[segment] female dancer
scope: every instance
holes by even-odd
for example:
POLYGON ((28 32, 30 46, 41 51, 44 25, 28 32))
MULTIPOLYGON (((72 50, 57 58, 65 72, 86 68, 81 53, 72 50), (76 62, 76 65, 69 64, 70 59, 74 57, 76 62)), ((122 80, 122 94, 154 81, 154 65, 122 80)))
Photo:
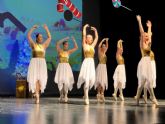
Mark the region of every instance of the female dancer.
MULTIPOLYGON (((156 88, 156 65, 155 61, 154 52, 151 50, 150 52, 151 64, 153 76, 153 88, 156 88)), ((152 33, 151 30, 152 24, 150 20, 148 20, 146 24, 148 28, 148 34, 151 34, 152 37, 152 33)), ((146 104, 147 102, 147 85, 145 85, 144 90, 144 94, 143 97, 146 104)), ((151 42, 150 45, 152 44, 151 42)), ((150 47, 151 49, 151 46, 150 47)))
POLYGON ((125 70, 124 59, 122 55, 123 51, 122 40, 119 40, 117 44, 116 60, 117 60, 118 65, 115 70, 113 77, 114 81, 114 93, 112 95, 116 101, 117 99, 117 94, 118 88, 120 93, 119 98, 123 101, 124 101, 123 90, 125 88, 126 78, 125 70))
POLYGON ((97 87, 97 98, 98 102, 103 102, 105 101, 104 94, 104 90, 107 89, 108 89, 108 85, 107 72, 106 62, 107 60, 106 54, 108 47, 108 38, 104 38, 100 43, 98 47, 98 53, 99 63, 96 70, 96 75, 95 90, 97 87), (106 41, 106 43, 103 42, 106 41))
POLYGON ((73 75, 72 70, 69 63, 69 55, 76 51, 78 48, 78 46, 74 37, 72 37, 73 42, 74 44, 74 48, 73 48, 69 50, 68 47, 69 49, 69 45, 68 43, 69 37, 67 37, 57 42, 56 47, 57 53, 58 51, 59 61, 60 61, 57 67, 57 68, 54 80, 58 85, 58 86, 60 93, 60 102, 68 102, 68 96, 67 98, 68 92, 68 88, 71 92, 74 83, 74 79, 73 75), (63 46, 63 48, 60 47, 61 43, 63 46))
POLYGON ((137 93, 135 97, 135 98, 137 102, 137 104, 139 104, 139 100, 142 90, 146 84, 148 90, 149 90, 151 100, 152 100, 154 104, 156 104, 157 107, 158 105, 158 103, 154 94, 153 87, 153 73, 152 68, 150 55, 151 51, 151 44, 150 46, 151 42, 151 34, 152 36, 151 32, 144 32, 144 31, 141 21, 141 16, 138 15, 137 18, 138 23, 140 32, 140 46, 142 57, 138 65, 137 73, 138 81, 138 86, 137 93))
POLYGON ((40 91, 40 89, 42 93, 43 93, 46 86, 47 80, 47 67, 45 59, 45 55, 46 49, 49 45, 51 41, 51 35, 47 26, 45 25, 43 26, 47 33, 47 37, 48 37, 44 43, 43 44, 43 39, 41 34, 37 34, 36 37, 36 42, 34 42, 31 36, 32 32, 39 26, 35 25, 29 30, 29 31, 27 35, 28 40, 30 45, 32 49, 32 58, 29 65, 27 77, 27 81, 29 82, 29 90, 33 92, 32 93, 36 94, 34 96, 36 97, 36 101, 37 105, 39 103, 40 91))
POLYGON ((94 49, 98 41, 98 34, 96 28, 92 27, 91 26, 91 30, 93 30, 95 34, 95 38, 93 41, 93 36, 89 34, 87 36, 86 32, 86 28, 90 26, 87 23, 83 28, 83 39, 82 43, 84 54, 85 59, 84 60, 81 67, 80 73, 78 79, 77 87, 78 87, 79 89, 84 82, 84 94, 85 104, 89 104, 88 92, 93 86, 95 82, 95 72, 94 55, 94 51, 95 53, 94 49))

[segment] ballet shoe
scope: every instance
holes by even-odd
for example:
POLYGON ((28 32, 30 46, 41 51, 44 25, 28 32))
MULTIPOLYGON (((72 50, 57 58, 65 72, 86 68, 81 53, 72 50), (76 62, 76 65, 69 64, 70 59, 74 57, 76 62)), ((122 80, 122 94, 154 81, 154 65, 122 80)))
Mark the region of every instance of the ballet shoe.
POLYGON ((105 99, 104 94, 101 94, 101 98, 100 98, 102 103, 106 102, 105 101, 105 99))
POLYGON ((117 97, 115 93, 112 94, 112 95, 115 101, 117 101, 117 97))
POLYGON ((135 101, 137 98, 137 96, 134 96, 135 101))
POLYGON ((158 102, 155 97, 152 101, 156 106, 157 108, 159 106, 158 102))
POLYGON ((39 104, 39 94, 35 94, 35 99, 36 97, 35 103, 38 104, 39 104))
POLYGON ((123 101, 124 101, 124 96, 123 95, 119 95, 120 100, 123 101))
POLYGON ((64 96, 62 95, 60 95, 59 100, 59 102, 63 102, 63 100, 64 96))
POLYGON ((100 94, 98 94, 96 95, 97 99, 97 102, 100 102, 100 94))
POLYGON ((134 99, 136 100, 136 105, 139 105, 139 100, 136 95, 135 97, 134 95, 134 99))
POLYGON ((143 95, 143 98, 146 105, 147 103, 147 97, 143 95))
POLYGON ((89 105, 89 99, 87 98, 85 98, 85 105, 89 105))
POLYGON ((65 96, 64 101, 64 103, 67 103, 68 102, 68 98, 69 97, 65 96))

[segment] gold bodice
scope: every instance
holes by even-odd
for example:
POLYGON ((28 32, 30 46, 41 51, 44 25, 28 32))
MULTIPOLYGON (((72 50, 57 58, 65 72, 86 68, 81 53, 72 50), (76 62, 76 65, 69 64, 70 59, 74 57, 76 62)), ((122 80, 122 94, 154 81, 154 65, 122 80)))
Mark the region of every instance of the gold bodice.
POLYGON ((146 48, 148 49, 141 49, 141 51, 142 57, 146 56, 150 56, 150 50, 151 52, 150 48, 146 48))
POLYGON ((68 63, 69 61, 69 56, 67 51, 63 51, 59 52, 59 57, 60 63, 68 63))
POLYGON ((151 50, 150 52, 150 56, 151 60, 155 60, 154 52, 151 50))
POLYGON ((84 48, 84 57, 87 58, 94 58, 94 54, 95 52, 93 47, 89 45, 85 45, 84 48))
POLYGON ((44 58, 45 56, 45 50, 42 44, 38 44, 36 43, 32 49, 32 54, 33 58, 44 58))
POLYGON ((118 65, 124 64, 124 58, 120 55, 116 57, 116 58, 118 65))
POLYGON ((106 64, 107 60, 107 56, 105 55, 103 55, 99 57, 99 63, 102 64, 106 64))

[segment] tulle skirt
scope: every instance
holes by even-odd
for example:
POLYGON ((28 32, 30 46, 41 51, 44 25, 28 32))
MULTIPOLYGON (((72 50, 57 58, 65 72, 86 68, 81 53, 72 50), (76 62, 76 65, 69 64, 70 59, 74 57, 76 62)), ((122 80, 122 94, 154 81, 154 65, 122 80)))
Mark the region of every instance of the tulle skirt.
POLYGON ((57 67, 55 76, 54 81, 58 86, 59 91, 61 91, 63 87, 64 84, 65 86, 65 87, 69 89, 71 91, 73 87, 74 81, 73 73, 70 65, 68 64, 70 63, 59 63, 57 67))
POLYGON ((145 83, 145 86, 148 87, 153 87, 153 72, 152 67, 151 60, 149 56, 145 56, 147 57, 142 57, 139 63, 138 64, 137 71, 138 83, 138 87, 141 87, 142 84, 145 83))
POLYGON ((125 65, 123 64, 119 65, 118 65, 115 70, 113 77, 114 83, 114 88, 117 88, 119 84, 120 82, 121 84, 122 89, 124 89, 126 84, 126 78, 125 65))
POLYGON ((39 79, 39 81, 41 88, 41 92, 43 93, 46 87, 47 81, 47 67, 46 62, 44 58, 32 58, 29 65, 28 70, 27 76, 27 80, 29 84, 29 90, 32 91, 33 94, 36 90, 36 83, 39 79))
MULTIPOLYGON (((153 75, 153 88, 156 88, 156 65, 155 60, 151 60, 151 67, 153 75)), ((147 84, 145 86, 147 89, 147 84)))
POLYGON ((102 88, 107 90, 108 88, 108 82, 107 73, 107 69, 106 64, 98 64, 97 68, 96 69, 96 77, 95 86, 95 90, 100 84, 102 87, 102 88))
POLYGON ((95 68, 94 59, 92 58, 85 58, 83 62, 80 70, 80 74, 79 74, 77 86, 78 88, 78 90, 85 81, 85 88, 91 89, 94 85, 95 81, 95 68))
POLYGON ((151 63, 153 75, 153 88, 156 88, 156 65, 155 60, 152 60, 151 63))

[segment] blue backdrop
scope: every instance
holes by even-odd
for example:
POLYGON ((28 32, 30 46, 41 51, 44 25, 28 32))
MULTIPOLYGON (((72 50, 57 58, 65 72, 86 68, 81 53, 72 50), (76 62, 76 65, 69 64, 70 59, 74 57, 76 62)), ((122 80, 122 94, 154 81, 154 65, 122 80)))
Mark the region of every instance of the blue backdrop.
MULTIPOLYGON (((57 11, 57 6, 58 0, 1 0, 0 3, 0 51, 1 49, 0 56, 0 95, 6 95, 15 94, 16 77, 16 73, 20 73, 24 78, 26 78, 28 66, 30 61, 31 55, 31 49, 29 46, 26 35, 28 30, 35 24, 41 25, 33 34, 33 37, 35 37, 35 33, 42 33, 44 38, 46 38, 46 34, 42 27, 43 24, 47 24, 49 28, 52 35, 52 41, 46 53, 47 66, 49 71, 55 70, 58 63, 57 53, 55 49, 55 44, 58 40, 63 38, 67 36, 74 36, 78 44, 79 48, 75 53, 70 56, 70 63, 72 67, 73 71, 79 71, 81 64, 82 55, 81 46, 82 34, 81 30, 82 26, 82 17, 78 18, 77 21, 73 19, 70 21, 66 21, 64 17, 64 13, 62 11, 61 13, 57 11)), ((76 7, 82 13, 82 0, 70 0, 76 7)), ((70 48, 73 47, 72 41, 69 39, 70 44, 70 48)), ((64 10, 68 9, 64 4, 64 10)))

